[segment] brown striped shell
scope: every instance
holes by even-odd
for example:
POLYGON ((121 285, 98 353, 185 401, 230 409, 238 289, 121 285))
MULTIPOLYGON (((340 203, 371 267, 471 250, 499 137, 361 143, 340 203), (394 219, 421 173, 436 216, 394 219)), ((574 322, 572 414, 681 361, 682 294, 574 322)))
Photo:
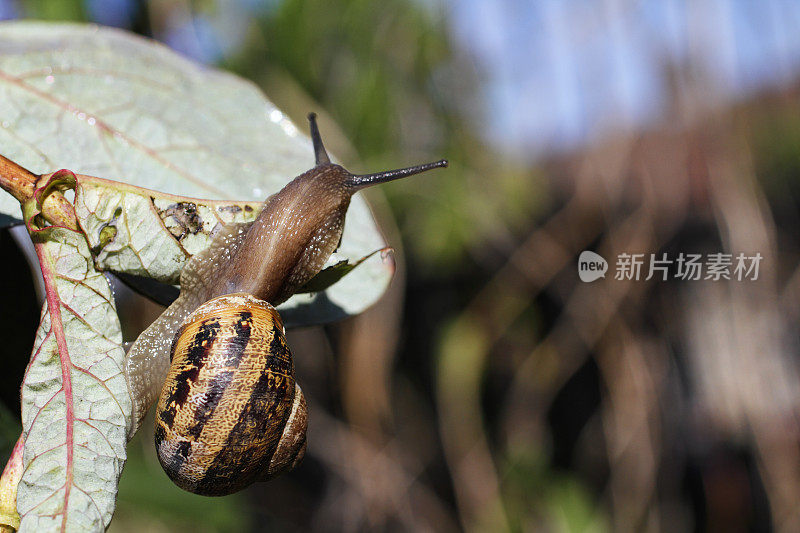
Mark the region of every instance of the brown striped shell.
POLYGON ((187 491, 208 496, 231 494, 257 481, 267 479, 296 465, 304 454, 307 422, 306 406, 301 389, 295 382, 292 357, 284 336, 283 324, 276 310, 268 303, 244 292, 214 298, 203 304, 188 316, 176 333, 171 350, 171 365, 157 404, 155 434, 157 453, 162 466, 176 484, 187 491))

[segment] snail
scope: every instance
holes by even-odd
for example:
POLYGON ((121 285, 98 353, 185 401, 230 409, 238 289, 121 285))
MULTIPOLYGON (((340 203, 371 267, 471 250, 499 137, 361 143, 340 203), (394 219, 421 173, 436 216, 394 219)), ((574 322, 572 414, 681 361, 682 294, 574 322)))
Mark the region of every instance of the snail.
POLYGON ((307 417, 304 395, 294 379, 293 363, 280 316, 274 307, 287 299, 318 273, 338 246, 351 196, 360 189, 448 165, 445 160, 402 169, 357 176, 330 161, 312 112, 309 119, 316 164, 266 200, 255 222, 225 225, 207 248, 193 257, 181 272, 179 297, 132 345, 124 369, 134 402, 134 414, 129 436, 136 432, 147 410, 157 399, 155 439, 159 461, 171 479, 182 489, 202 495, 226 495, 291 469, 303 458, 307 417), (163 384, 151 376, 165 376, 163 384))

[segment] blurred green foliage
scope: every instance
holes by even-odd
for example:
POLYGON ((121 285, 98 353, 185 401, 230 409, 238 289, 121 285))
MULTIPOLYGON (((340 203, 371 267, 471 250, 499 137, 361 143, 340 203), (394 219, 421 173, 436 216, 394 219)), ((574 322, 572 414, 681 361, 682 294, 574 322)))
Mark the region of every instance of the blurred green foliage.
POLYGON ((580 481, 570 474, 551 469, 546 455, 540 451, 526 448, 514 450, 509 456, 502 472, 503 494, 507 513, 513 522, 512 529, 516 531, 527 531, 541 529, 543 524, 547 524, 550 530, 589 533, 597 533, 610 531, 610 526, 598 510, 592 494, 580 481), (533 503, 535 510, 529 508, 533 503), (536 523, 531 522, 536 516, 536 523))
POLYGON ((46 0, 26 0, 20 3, 24 14, 29 17, 43 20, 64 21, 87 21, 87 14, 82 0, 62 0, 58 1, 46 0))
POLYGON ((776 109, 772 112, 752 122, 752 140, 758 174, 771 203, 786 204, 792 202, 800 192, 800 160, 797 156, 797 148, 800 144, 800 122, 795 114, 787 113, 785 109, 776 109))
POLYGON ((281 67, 324 108, 329 110, 363 157, 369 158, 392 153, 401 143, 401 114, 409 113, 430 115, 443 107, 443 102, 421 96, 428 94, 431 74, 444 64, 451 55, 445 32, 424 12, 405 0, 390 0, 378 3, 369 1, 286 0, 267 16, 256 22, 263 38, 263 50, 253 46, 244 51, 245 74, 258 73, 258 63, 281 67))

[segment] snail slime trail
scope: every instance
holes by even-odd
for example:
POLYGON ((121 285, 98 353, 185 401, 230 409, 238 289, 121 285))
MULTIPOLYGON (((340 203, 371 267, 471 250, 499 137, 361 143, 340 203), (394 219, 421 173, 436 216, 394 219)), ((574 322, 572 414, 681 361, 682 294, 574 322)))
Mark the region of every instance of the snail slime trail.
POLYGON ((286 341, 283 323, 274 307, 287 299, 320 271, 341 240, 346 212, 353 194, 363 188, 446 166, 446 160, 374 174, 356 175, 331 162, 320 137, 314 113, 309 118, 316 163, 312 169, 300 175, 265 202, 257 219, 253 223, 225 225, 206 249, 192 257, 181 273, 179 298, 135 341, 126 360, 125 373, 134 401, 133 436, 149 407, 157 401, 155 439, 159 460, 170 478, 181 488, 202 495, 225 495, 293 468, 302 459, 306 446, 307 411, 302 391, 295 380, 292 356, 286 341))

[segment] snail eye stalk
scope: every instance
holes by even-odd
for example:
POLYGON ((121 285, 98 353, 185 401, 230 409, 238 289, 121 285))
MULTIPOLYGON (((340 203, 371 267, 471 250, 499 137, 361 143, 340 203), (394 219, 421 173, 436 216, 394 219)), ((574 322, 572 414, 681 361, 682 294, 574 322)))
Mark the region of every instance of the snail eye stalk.
POLYGON ((316 167, 325 164, 330 164, 330 159, 323 143, 316 119, 316 113, 311 112, 308 116, 308 118, 310 125, 310 132, 314 148, 316 167))

